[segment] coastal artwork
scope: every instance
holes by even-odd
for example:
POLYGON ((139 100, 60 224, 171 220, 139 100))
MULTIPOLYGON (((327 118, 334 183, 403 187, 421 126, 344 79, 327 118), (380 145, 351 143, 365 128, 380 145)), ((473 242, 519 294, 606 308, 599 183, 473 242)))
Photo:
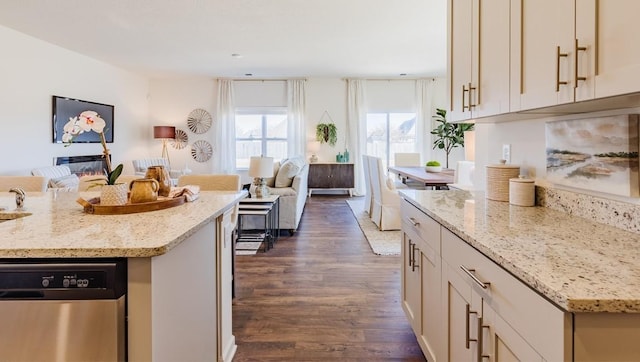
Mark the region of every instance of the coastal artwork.
POLYGON ((639 166, 639 123, 640 115, 636 114, 619 115, 586 119, 551 122, 546 124, 546 160, 547 180, 555 184, 628 197, 640 197, 639 166))

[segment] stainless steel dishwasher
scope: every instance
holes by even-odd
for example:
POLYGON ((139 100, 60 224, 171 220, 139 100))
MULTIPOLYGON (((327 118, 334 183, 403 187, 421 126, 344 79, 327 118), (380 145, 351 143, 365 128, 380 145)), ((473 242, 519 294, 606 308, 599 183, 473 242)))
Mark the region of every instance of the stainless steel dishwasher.
POLYGON ((0 361, 126 361, 126 259, 101 259, 0 259, 0 361))

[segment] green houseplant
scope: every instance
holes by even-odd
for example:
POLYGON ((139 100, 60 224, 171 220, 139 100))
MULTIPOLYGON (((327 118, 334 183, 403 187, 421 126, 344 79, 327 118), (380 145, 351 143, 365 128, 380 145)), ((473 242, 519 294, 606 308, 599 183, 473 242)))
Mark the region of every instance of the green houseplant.
POLYGON ((430 133, 436 136, 433 146, 433 149, 440 149, 445 151, 446 157, 445 168, 449 168, 449 155, 453 148, 460 146, 464 147, 464 132, 473 130, 475 124, 457 123, 449 123, 446 118, 446 110, 437 108, 436 111, 436 115, 433 117, 438 124, 430 133))
POLYGON ((336 145, 337 139, 337 129, 334 123, 319 123, 316 127, 316 140, 322 143, 328 143, 332 146, 336 145))

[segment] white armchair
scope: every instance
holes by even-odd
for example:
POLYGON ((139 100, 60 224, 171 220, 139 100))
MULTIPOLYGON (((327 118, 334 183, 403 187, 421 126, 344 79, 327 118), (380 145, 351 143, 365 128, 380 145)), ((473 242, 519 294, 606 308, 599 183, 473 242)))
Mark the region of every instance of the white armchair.
POLYGON ((373 204, 371 176, 369 165, 369 160, 370 156, 366 155, 362 155, 363 162, 364 180, 365 180, 364 211, 366 211, 370 218, 372 214, 373 204))
POLYGON ((69 167, 65 165, 57 165, 55 166, 50 166, 32 169, 31 174, 34 176, 40 176, 44 177, 49 188, 56 188, 60 190, 71 191, 76 191, 79 184, 79 179, 77 175, 71 173, 71 171, 69 167))
POLYGON ((400 197, 396 190, 389 188, 386 181, 386 177, 384 172, 381 158, 377 157, 369 156, 369 169, 371 176, 371 182, 373 193, 373 207, 371 217, 372 221, 377 225, 380 230, 400 230, 401 226, 400 207, 400 197))

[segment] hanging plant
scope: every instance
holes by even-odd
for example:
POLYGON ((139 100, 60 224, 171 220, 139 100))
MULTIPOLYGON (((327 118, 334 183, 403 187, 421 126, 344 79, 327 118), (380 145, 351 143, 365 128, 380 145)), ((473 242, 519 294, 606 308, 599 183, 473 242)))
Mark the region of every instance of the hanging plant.
POLYGON ((316 140, 321 143, 327 143, 333 146, 337 143, 337 129, 334 123, 321 123, 316 126, 316 140))

